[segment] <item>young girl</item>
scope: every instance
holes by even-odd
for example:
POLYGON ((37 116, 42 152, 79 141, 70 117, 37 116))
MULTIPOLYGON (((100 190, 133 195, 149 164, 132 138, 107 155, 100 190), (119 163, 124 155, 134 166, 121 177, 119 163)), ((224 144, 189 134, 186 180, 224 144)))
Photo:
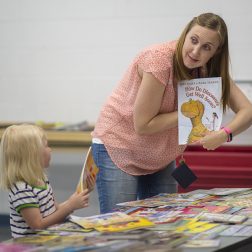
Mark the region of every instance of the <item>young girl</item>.
POLYGON ((24 124, 22 125, 14 125, 7 128, 2 137, 0 149, 0 187, 9 190, 10 216, 10 224, 13 237, 19 237, 34 233, 34 229, 43 229, 49 226, 63 221, 70 214, 77 209, 83 208, 88 206, 89 195, 87 190, 80 193, 75 193, 66 201, 58 205, 55 201, 52 189, 45 173, 45 169, 49 166, 51 155, 51 149, 48 145, 45 133, 39 126, 24 124))

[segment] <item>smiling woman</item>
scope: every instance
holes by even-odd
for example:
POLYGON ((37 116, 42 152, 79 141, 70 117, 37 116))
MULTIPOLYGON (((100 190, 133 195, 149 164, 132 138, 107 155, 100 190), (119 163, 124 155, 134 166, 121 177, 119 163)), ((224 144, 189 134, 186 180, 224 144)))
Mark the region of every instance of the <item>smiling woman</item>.
MULTIPOLYGON (((229 57, 227 28, 223 18, 213 13, 204 13, 190 20, 177 41, 171 41, 151 46, 140 52, 133 60, 118 86, 112 93, 102 109, 94 130, 92 133, 93 141, 92 147, 94 159, 100 170, 97 179, 100 207, 102 213, 110 211, 120 202, 146 198, 161 193, 171 193, 177 190, 176 182, 171 175, 175 167, 175 159, 182 154, 187 146, 178 144, 177 86, 180 80, 207 77, 222 77, 222 96, 221 100, 224 112, 228 106, 237 114, 225 125, 234 136, 248 128, 252 122, 252 105, 231 78, 229 72, 229 57)), ((228 140, 228 134, 223 129, 213 132, 205 133, 199 143, 207 150, 214 150, 228 140)))
POLYGON ((210 29, 202 27, 199 25, 195 25, 191 29, 186 36, 182 52, 182 56, 183 58, 184 64, 188 69, 192 69, 203 66, 205 76, 207 76, 207 67, 206 65, 210 58, 211 59, 218 49, 220 45, 220 40, 219 33, 210 29))

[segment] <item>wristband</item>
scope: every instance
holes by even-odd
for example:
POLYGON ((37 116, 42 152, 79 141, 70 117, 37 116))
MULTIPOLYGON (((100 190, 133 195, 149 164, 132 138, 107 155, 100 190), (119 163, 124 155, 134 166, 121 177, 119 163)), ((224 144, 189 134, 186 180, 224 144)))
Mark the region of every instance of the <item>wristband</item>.
POLYGON ((225 131, 225 132, 228 136, 227 142, 231 142, 233 138, 232 132, 231 132, 230 128, 226 127, 221 127, 221 129, 225 131))

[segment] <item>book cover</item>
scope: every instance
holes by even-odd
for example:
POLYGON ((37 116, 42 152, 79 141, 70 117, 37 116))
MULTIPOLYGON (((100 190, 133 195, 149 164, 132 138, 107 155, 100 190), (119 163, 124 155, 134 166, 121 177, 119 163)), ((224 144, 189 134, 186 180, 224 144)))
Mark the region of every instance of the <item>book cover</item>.
POLYGON ((78 232, 85 233, 93 231, 93 229, 85 229, 79 225, 70 221, 67 221, 62 223, 56 224, 55 224, 43 230, 36 230, 37 233, 41 235, 45 234, 45 235, 58 233, 65 232, 78 232))
POLYGON ((220 196, 225 196, 241 193, 248 191, 251 191, 251 188, 214 188, 210 190, 209 189, 209 194, 220 196))
POLYGON ((199 215, 199 219, 201 220, 213 222, 220 222, 234 224, 240 224, 246 220, 248 218, 245 216, 239 215, 235 215, 219 213, 203 213, 199 215))
POLYGON ((99 171, 99 169, 96 165, 94 161, 92 155, 92 153, 91 146, 88 150, 85 160, 82 170, 79 182, 78 183, 76 190, 77 192, 81 192, 85 189, 88 189, 89 192, 93 190, 96 182, 96 177, 99 171))
POLYGON ((28 244, 44 245, 57 239, 58 241, 59 237, 58 235, 30 235, 32 236, 18 237, 13 239, 13 240, 15 243, 28 244))
POLYGON ((80 217, 71 215, 71 217, 69 220, 83 227, 84 228, 90 229, 91 228, 95 228, 99 226, 115 224, 116 223, 124 223, 134 221, 138 218, 136 218, 121 212, 111 212, 113 213, 109 213, 97 215, 86 217, 80 217))
POLYGON ((222 89, 222 83, 220 77, 215 77, 213 78, 203 78, 188 80, 183 80, 178 83, 178 120, 179 140, 179 144, 188 144, 199 141, 204 135, 209 133, 212 131, 216 131, 220 129, 222 118, 222 105, 221 101, 222 89))
POLYGON ((140 229, 154 226, 154 223, 149 220, 145 218, 140 218, 133 220, 134 221, 120 223, 110 224, 96 227, 95 229, 100 232, 108 233, 111 232, 120 232, 129 230, 140 229))
POLYGON ((189 240, 184 244, 181 246, 184 248, 202 248, 219 247, 220 245, 220 240, 218 239, 212 239, 208 240, 189 240))
POLYGON ((122 240, 140 240, 150 238, 155 236, 155 232, 150 230, 144 229, 136 229, 132 230, 126 231, 111 233, 103 233, 98 236, 104 238, 107 240, 113 240, 117 239, 122 240))

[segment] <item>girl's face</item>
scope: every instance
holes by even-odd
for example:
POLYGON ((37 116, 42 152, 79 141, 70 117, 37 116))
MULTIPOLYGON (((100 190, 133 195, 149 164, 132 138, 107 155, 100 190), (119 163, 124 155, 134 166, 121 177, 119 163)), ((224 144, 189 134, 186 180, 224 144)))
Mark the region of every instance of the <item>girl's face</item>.
POLYGON ((220 44, 218 32, 201 26, 199 25, 194 25, 191 29, 187 34, 185 38, 185 41, 182 50, 183 64, 189 69, 197 68, 200 67, 205 66, 206 63, 213 57, 216 52, 220 44))
POLYGON ((46 141, 44 141, 43 152, 42 150, 43 155, 42 159, 43 163, 43 167, 45 168, 49 167, 50 162, 51 158, 51 149, 48 145, 48 142, 46 141))

